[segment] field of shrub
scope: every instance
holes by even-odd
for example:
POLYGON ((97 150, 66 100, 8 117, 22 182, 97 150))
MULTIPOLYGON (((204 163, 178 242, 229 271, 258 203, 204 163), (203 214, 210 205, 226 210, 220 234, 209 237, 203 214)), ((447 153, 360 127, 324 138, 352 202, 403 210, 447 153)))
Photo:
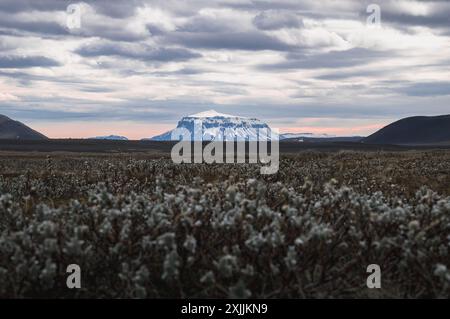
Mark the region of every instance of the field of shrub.
POLYGON ((143 155, 66 155, 62 154, 27 156, 6 153, 0 156, 0 297, 41 297, 74 298, 104 297, 119 298, 211 297, 254 298, 450 298, 450 151, 423 151, 395 153, 363 152, 306 153, 282 157, 278 174, 261 177, 258 165, 239 165, 173 164, 169 158, 147 158, 143 155), (82 274, 82 289, 68 289, 66 267, 70 264, 79 264, 82 274), (367 289, 367 267, 370 263, 381 266, 381 289, 367 289))

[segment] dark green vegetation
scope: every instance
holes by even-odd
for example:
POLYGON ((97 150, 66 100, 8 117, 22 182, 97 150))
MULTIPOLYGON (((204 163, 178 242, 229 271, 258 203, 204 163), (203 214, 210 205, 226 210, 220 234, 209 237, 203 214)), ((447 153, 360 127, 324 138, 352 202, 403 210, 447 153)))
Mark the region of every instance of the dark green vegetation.
POLYGON ((278 174, 262 177, 256 165, 174 165, 171 161, 142 153, 124 155, 54 154, 48 157, 26 153, 2 153, 0 160, 0 297, 296 297, 450 297, 449 249, 450 233, 450 151, 423 151, 394 153, 372 152, 309 152, 283 157, 278 174), (80 264, 82 272, 82 290, 69 290, 66 286, 66 266, 73 263, 80 264), (382 272, 382 289, 369 290, 366 286, 368 264, 380 264, 382 272))

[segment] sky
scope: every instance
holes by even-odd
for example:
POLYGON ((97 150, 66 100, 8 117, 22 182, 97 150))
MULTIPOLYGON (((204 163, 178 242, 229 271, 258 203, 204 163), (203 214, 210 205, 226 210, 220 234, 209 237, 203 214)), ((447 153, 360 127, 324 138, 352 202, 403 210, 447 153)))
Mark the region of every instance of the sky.
POLYGON ((392 121, 408 116, 450 114, 450 2, 389 0, 378 1, 334 0, 193 0, 117 1, 103 0, 79 2, 60 0, 0 0, 0 114, 19 120, 51 138, 100 136, 114 134, 136 139, 157 135, 175 127, 181 117, 211 109, 240 116, 255 117, 284 132, 307 132, 340 135, 368 135, 392 121), (380 11, 380 20, 376 15, 372 3, 377 4, 380 11))

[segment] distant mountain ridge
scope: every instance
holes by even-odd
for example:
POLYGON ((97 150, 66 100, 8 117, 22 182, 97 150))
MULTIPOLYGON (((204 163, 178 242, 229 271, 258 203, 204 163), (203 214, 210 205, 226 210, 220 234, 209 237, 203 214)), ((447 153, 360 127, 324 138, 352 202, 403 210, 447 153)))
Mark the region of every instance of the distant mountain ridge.
POLYGON ((291 138, 284 138, 280 136, 280 140, 286 142, 312 142, 316 143, 323 142, 351 142, 356 143, 361 142, 364 138, 365 137, 359 136, 337 136, 331 137, 310 136, 291 138))
POLYGON ((362 140, 363 143, 380 144, 416 145, 427 144, 450 144, 450 115, 443 115, 439 116, 418 116, 405 118, 392 123, 383 128, 362 140))
POLYGON ((280 140, 286 139, 301 138, 332 138, 337 136, 326 134, 307 133, 283 133, 285 134, 280 134, 280 140))
POLYGON ((48 139, 46 136, 34 130, 22 123, 18 121, 13 120, 6 116, 0 114, 0 139, 10 139, 33 140, 39 140, 48 139))
POLYGON ((128 138, 124 136, 114 135, 110 135, 108 136, 100 136, 88 138, 88 139, 103 140, 118 140, 127 141, 128 139, 128 138))

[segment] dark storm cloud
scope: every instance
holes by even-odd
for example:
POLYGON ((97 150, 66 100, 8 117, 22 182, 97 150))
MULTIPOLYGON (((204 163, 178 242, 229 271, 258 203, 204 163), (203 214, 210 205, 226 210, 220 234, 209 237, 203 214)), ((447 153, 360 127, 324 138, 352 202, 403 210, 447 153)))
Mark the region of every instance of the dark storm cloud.
POLYGON ((156 49, 145 46, 128 46, 115 43, 93 43, 93 44, 84 46, 76 50, 75 52, 84 57, 111 56, 117 56, 130 59, 134 59, 144 61, 157 61, 161 62, 182 61, 200 57, 201 55, 183 48, 158 48, 156 49))
POLYGON ((0 68, 20 68, 43 67, 52 67, 61 65, 57 61, 46 57, 40 56, 0 56, 0 68))
POLYGON ((326 53, 311 55, 307 55, 303 53, 291 53, 287 55, 287 61, 274 64, 262 65, 259 68, 263 70, 295 69, 309 69, 332 68, 344 68, 367 64, 376 60, 387 58, 393 54, 389 53, 359 48, 356 48, 344 51, 333 51, 326 53))
POLYGON ((419 83, 414 83, 406 86, 399 89, 400 92, 409 96, 424 97, 435 96, 439 96, 450 95, 450 82, 421 82, 419 83))
POLYGON ((296 15, 292 13, 281 11, 272 10, 270 11, 265 11, 261 13, 254 17, 253 23, 258 29, 263 30, 275 30, 283 28, 299 28, 303 26, 302 20, 296 15))
POLYGON ((214 49, 240 50, 255 51, 267 50, 280 51, 290 51, 293 47, 277 39, 258 32, 219 33, 200 33, 178 32, 168 37, 168 41, 182 45, 191 48, 214 49))

